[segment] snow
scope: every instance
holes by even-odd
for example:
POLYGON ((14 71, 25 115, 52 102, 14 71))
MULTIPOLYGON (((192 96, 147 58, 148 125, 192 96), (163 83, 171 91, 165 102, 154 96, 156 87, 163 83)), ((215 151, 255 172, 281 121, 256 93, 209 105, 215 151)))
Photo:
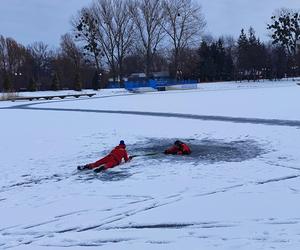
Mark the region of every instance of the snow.
POLYGON ((224 249, 297 249, 300 243, 299 228, 300 161, 299 104, 300 87, 292 81, 280 82, 199 84, 198 90, 173 91, 137 94, 130 93, 124 90, 98 90, 96 97, 45 101, 34 101, 0 102, 1 128, 0 153, 0 212, 1 216, 0 231, 0 249, 61 249, 67 247, 71 249, 224 249), (178 139, 185 141, 192 147, 192 156, 166 156, 161 153, 153 156, 135 158, 130 162, 98 175, 90 172, 77 172, 75 166, 97 160, 118 143, 121 139, 125 140, 129 154, 139 154, 161 151, 178 139), (228 116, 235 120, 226 120, 228 116))

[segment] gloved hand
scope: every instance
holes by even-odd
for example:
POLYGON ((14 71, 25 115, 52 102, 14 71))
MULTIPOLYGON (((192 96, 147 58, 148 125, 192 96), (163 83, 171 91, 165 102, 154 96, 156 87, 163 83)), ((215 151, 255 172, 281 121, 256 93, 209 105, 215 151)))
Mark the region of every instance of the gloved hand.
POLYGON ((128 159, 130 162, 133 158, 133 156, 129 156, 128 159))
POLYGON ((77 166, 78 171, 79 170, 83 170, 91 168, 90 167, 90 165, 88 164, 84 165, 77 166))

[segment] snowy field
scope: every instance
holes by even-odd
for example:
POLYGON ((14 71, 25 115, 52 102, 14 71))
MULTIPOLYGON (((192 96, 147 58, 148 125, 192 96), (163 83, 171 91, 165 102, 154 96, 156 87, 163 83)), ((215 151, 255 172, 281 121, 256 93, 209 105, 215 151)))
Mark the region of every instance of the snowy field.
MULTIPOLYGON (((1 129, 0 152, 0 249, 28 250, 47 249, 129 249, 133 250, 148 249, 189 249, 196 250, 227 249, 281 249, 297 250, 300 245, 300 97, 300 86, 290 80, 281 82, 200 84, 197 90, 157 92, 140 94, 129 93, 124 90, 98 90, 96 97, 45 101, 34 101, 0 102, 1 129), (158 151, 157 155, 135 158, 130 162, 100 174, 88 172, 77 172, 76 166, 97 160, 115 146, 121 139, 125 140, 129 154, 142 154, 158 151), (172 144, 177 138, 189 143, 193 152, 191 156, 166 156, 160 152, 172 144)), ((21 95, 33 95, 28 92, 21 95)))

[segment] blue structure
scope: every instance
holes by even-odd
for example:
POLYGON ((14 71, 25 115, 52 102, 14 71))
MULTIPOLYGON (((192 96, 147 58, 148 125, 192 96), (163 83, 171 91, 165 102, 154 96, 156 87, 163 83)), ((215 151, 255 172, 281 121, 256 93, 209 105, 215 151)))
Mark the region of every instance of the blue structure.
POLYGON ((157 84, 155 80, 141 80, 139 81, 126 81, 125 84, 125 89, 130 90, 131 90, 142 87, 150 87, 156 89, 157 84))
POLYGON ((166 79, 164 80, 157 80, 156 83, 156 88, 159 87, 165 86, 180 85, 191 84, 195 84, 199 82, 196 80, 178 80, 170 79, 166 79))
MULTIPOLYGON (((131 90, 143 87, 148 87, 156 89, 163 87, 175 85, 195 84, 199 83, 198 82, 197 80, 183 80, 165 79, 152 79, 148 80, 128 81, 124 82, 125 89, 130 90, 131 90)), ((108 86, 108 88, 120 88, 120 84, 118 83, 110 83, 108 86)))

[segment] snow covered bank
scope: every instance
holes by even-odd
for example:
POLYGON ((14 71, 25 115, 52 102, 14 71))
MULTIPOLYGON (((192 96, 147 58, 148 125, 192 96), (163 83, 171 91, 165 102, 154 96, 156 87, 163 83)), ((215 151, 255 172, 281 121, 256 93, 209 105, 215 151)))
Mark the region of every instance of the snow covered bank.
POLYGON ((269 119, 296 120, 300 120, 300 112, 298 112, 298 106, 300 95, 300 88, 293 82, 278 83, 260 83, 244 85, 230 83, 218 84, 208 84, 197 90, 174 91, 160 92, 131 95, 126 95, 116 98, 103 98, 107 96, 100 96, 91 100, 87 99, 83 99, 79 102, 74 101, 50 103, 44 102, 34 107, 45 108, 55 108, 99 110, 124 111, 160 112, 169 113, 175 113, 214 116, 252 118, 269 119), (220 85, 220 89, 216 88, 220 85))

